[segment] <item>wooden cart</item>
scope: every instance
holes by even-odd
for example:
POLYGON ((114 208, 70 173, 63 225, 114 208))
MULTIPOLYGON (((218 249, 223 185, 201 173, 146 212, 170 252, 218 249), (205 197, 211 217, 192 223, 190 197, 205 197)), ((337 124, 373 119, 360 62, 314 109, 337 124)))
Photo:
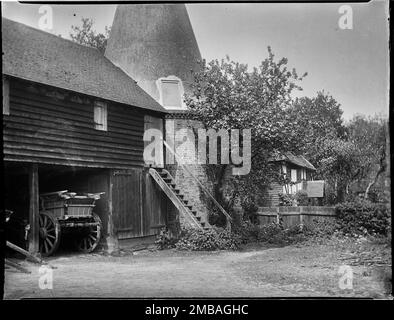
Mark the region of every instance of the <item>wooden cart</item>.
POLYGON ((79 250, 86 253, 92 252, 97 246, 101 237, 102 223, 98 215, 92 211, 95 206, 95 201, 98 200, 103 193, 96 193, 81 195, 65 190, 62 191, 40 194, 39 239, 39 248, 42 256, 48 256, 54 253, 58 248, 62 233, 72 231, 74 243, 79 250))

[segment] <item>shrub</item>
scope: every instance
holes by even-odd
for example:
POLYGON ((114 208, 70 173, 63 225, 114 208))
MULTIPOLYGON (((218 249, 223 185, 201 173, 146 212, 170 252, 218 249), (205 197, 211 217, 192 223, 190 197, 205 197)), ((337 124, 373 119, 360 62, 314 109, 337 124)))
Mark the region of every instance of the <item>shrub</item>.
POLYGON ((309 204, 309 200, 307 192, 304 190, 299 190, 295 195, 295 200, 297 201, 297 205, 300 206, 308 206, 309 204))
POLYGON ((174 248, 177 241, 178 240, 173 237, 172 237, 168 229, 167 228, 163 228, 160 230, 160 234, 157 237, 155 243, 160 250, 171 248, 174 248))
POLYGON ((336 222, 335 220, 327 220, 329 219, 322 220, 314 219, 312 223, 307 224, 303 225, 303 233, 307 236, 313 238, 320 238, 322 239, 330 237, 337 231, 337 227, 336 222))
POLYGON ((279 198, 279 206, 293 206, 295 201, 293 195, 284 193, 280 193, 278 194, 279 198))
POLYGON ((256 242, 281 245, 288 244, 301 241, 305 239, 302 227, 299 225, 286 229, 285 229, 279 224, 275 223, 271 223, 262 225, 257 225, 249 222, 245 222, 234 230, 239 236, 242 242, 243 243, 256 242))
POLYGON ((233 227, 233 233, 235 233, 239 238, 241 242, 245 244, 245 243, 257 241, 258 237, 259 229, 259 225, 255 224, 248 220, 243 220, 238 224, 234 226, 233 227))
POLYGON ((355 201, 342 203, 336 206, 337 219, 336 220, 338 230, 344 234, 353 235, 367 235, 365 234, 374 235, 378 234, 387 236, 391 227, 390 215, 387 206, 381 203, 374 203, 368 200, 360 199, 356 199, 355 201))
POLYGON ((232 249, 237 249, 241 242, 239 236, 226 230, 218 228, 214 228, 210 229, 183 229, 180 238, 176 244, 176 248, 180 250, 203 251, 221 250, 232 249))
POLYGON ((259 226, 259 230, 258 232, 257 239, 259 242, 276 243, 278 239, 283 232, 284 230, 281 225, 280 225, 276 223, 270 223, 263 225, 259 226))
POLYGON ((244 214, 244 217, 250 221, 255 222, 257 221, 257 216, 256 214, 258 210, 258 206, 252 201, 249 200, 251 199, 243 199, 245 200, 241 202, 241 206, 243 210, 244 214))

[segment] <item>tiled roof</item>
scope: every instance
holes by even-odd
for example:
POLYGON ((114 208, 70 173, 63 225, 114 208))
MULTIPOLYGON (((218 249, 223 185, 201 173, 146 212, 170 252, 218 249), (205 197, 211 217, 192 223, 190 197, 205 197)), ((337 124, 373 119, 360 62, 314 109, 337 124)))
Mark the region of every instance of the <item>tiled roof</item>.
POLYGON ((3 74, 68 90, 145 109, 161 112, 167 112, 164 108, 142 89, 137 85, 135 81, 106 58, 97 49, 84 46, 60 37, 2 17, 3 74))
POLYGON ((304 156, 300 155, 295 155, 291 152, 287 152, 270 160, 273 161, 283 161, 291 163, 297 166, 303 167, 312 170, 316 170, 316 169, 304 156))

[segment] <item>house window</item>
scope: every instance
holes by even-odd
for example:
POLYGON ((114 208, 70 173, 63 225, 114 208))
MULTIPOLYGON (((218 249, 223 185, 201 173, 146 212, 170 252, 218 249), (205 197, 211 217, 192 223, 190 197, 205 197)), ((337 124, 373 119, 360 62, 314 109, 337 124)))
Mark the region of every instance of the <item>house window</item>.
POLYGON ((95 101, 94 106, 94 121, 95 129, 98 130, 107 131, 107 104, 103 102, 99 101, 95 101))
POLYGON ((297 181, 301 181, 302 177, 302 169, 297 169, 297 181))
POLYGON ((9 95, 9 81, 4 76, 2 79, 3 101, 3 115, 8 115, 10 114, 9 95))
POLYGON ((291 169, 291 182, 297 182, 297 169, 291 169))
POLYGON ((157 86, 159 91, 160 101, 159 101, 163 106, 167 108, 182 109, 184 108, 182 99, 183 95, 183 88, 182 81, 178 78, 174 76, 170 76, 166 78, 160 78, 157 82, 157 86))

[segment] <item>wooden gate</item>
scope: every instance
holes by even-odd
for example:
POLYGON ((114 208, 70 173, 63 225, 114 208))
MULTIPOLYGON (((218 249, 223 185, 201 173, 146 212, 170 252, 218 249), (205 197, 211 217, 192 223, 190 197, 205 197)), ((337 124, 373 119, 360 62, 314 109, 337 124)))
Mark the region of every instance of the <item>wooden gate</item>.
POLYGON ((121 171, 115 171, 112 178, 113 184, 112 194, 113 208, 114 230, 119 240, 154 235, 159 233, 161 227, 166 226, 166 217, 167 201, 164 194, 156 185, 146 170, 123 170, 121 171))

